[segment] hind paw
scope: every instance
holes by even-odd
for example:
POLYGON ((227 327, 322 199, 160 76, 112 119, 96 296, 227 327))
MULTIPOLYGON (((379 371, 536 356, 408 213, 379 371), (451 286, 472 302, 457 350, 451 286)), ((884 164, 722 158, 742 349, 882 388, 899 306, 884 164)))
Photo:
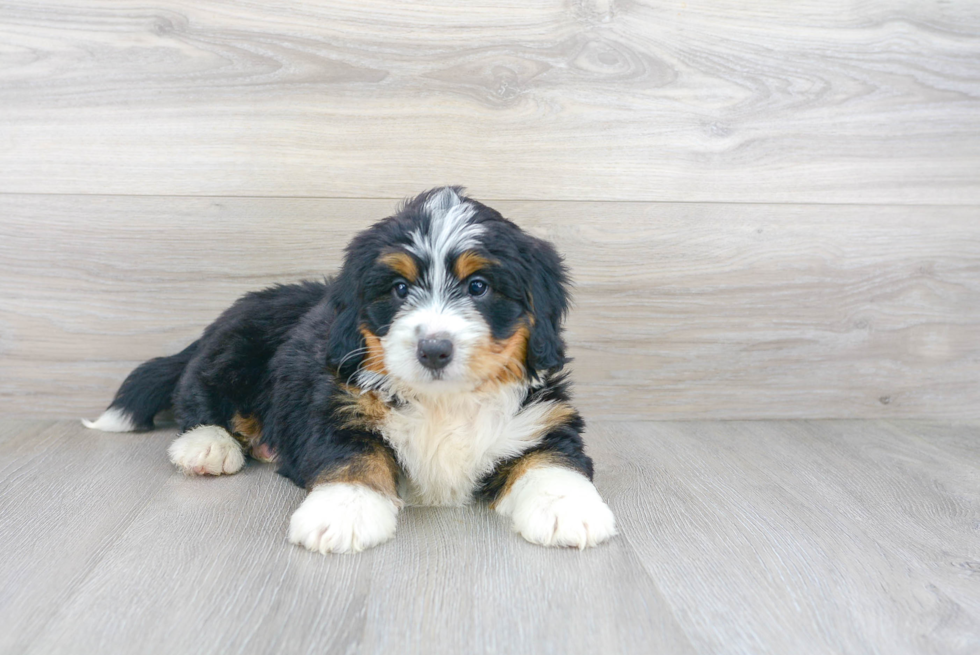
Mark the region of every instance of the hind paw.
POLYGON ((216 475, 237 473, 244 466, 245 456, 239 443, 224 429, 218 426, 206 425, 191 429, 173 441, 168 449, 170 460, 185 473, 191 475, 216 475))

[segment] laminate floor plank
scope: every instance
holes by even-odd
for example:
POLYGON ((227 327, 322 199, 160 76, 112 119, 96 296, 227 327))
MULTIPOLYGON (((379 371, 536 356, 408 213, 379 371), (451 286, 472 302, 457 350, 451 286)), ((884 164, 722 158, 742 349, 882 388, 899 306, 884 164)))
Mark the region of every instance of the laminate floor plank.
POLYGON ((162 455, 162 441, 156 436, 86 432, 75 422, 37 422, 34 427, 25 425, 15 437, 5 430, 0 453, 0 548, 3 564, 0 568, 0 652, 20 652, 40 634, 65 603, 69 603, 87 578, 112 548, 113 544, 170 475, 169 466, 153 465, 162 455))
MULTIPOLYGON (((413 508, 406 512, 399 525, 398 547, 379 551, 383 557, 375 561, 375 579, 385 583, 384 593, 371 593, 364 647, 368 653, 452 653, 477 652, 510 653, 696 653, 657 589, 658 582, 650 577, 628 543, 617 538, 602 548, 586 551, 545 549, 529 544, 510 531, 508 522, 483 506, 454 509, 413 508)), ((600 470, 597 481, 601 494, 605 476, 600 470)))
MULTIPOLYGON (((759 440, 758 433, 773 426, 749 424, 732 426, 739 444, 770 443, 745 454, 769 477, 832 519, 841 521, 850 540, 861 534, 883 557, 876 568, 867 556, 857 560, 893 591, 890 599, 916 610, 903 620, 904 648, 911 652, 972 653, 980 649, 980 589, 972 572, 980 558, 977 526, 980 522, 980 439, 975 439, 973 455, 960 458, 928 441, 899 433, 892 422, 801 422, 780 426, 787 438, 759 440)), ((921 427, 911 422, 907 429, 912 432, 921 427)), ((953 429, 945 425, 938 430, 947 434, 953 429)))
MULTIPOLYGON (((346 652, 359 637, 365 599, 369 588, 370 560, 376 556, 322 558, 289 546, 285 539, 289 516, 304 494, 268 466, 252 463, 238 475, 218 478, 188 478, 171 470, 166 483, 133 524, 119 536, 110 558, 103 560, 28 653, 178 652, 185 653, 283 652, 346 652), (106 621, 92 621, 93 616, 112 617, 106 621)), ((158 466, 173 469, 161 452, 158 466)))
MULTIPOLYGON (((980 616, 972 610, 980 596, 980 588, 961 585, 970 572, 964 562, 976 561, 975 529, 978 506, 972 499, 955 499, 921 482, 921 476, 891 469, 889 459, 860 462, 848 448, 835 447, 835 432, 855 435, 859 447, 889 451, 887 429, 869 422, 817 422, 809 433, 797 422, 603 424, 602 431, 623 430, 619 452, 596 455, 626 457, 614 496, 636 501, 616 509, 625 537, 632 542, 676 614, 702 652, 809 652, 970 653, 980 646, 980 616), (930 503, 952 503, 956 520, 947 520, 926 509, 930 503), (961 599, 955 599, 936 585, 954 580, 961 599), (947 562, 947 541, 956 544, 958 560, 947 562), (637 491, 641 480, 649 481, 649 497, 637 491)), ((980 459, 980 448, 972 456, 974 466, 980 459)))
POLYGON ((0 421, 0 623, 0 651, 22 653, 366 653, 540 652, 545 653, 877 653, 968 654, 980 650, 980 541, 980 443, 977 425, 904 421, 592 422, 587 442, 597 465, 596 484, 617 516, 620 534, 605 546, 585 551, 549 550, 526 544, 488 507, 404 509, 395 540, 359 555, 323 557, 290 545, 285 540, 288 518, 304 494, 266 465, 251 464, 238 475, 211 479, 188 478, 174 471, 164 455, 173 428, 137 435, 108 435, 85 430, 75 422, 0 421))
MULTIPOLYGON (((943 484, 950 487, 950 491, 969 495, 976 500, 980 500, 980 465, 976 458, 976 451, 980 442, 980 426, 969 423, 945 424, 923 421, 885 421, 884 426, 907 443, 907 450, 925 451, 933 462, 932 472, 942 477, 943 484)), ((906 461, 918 461, 907 456, 906 461)), ((895 437, 884 437, 894 442, 895 437)))
POLYGON ((525 543, 487 508, 436 509, 411 507, 401 514, 397 540, 356 556, 323 557, 291 546, 285 542, 287 519, 303 493, 274 474, 270 466, 253 465, 234 477, 211 479, 185 478, 176 474, 118 540, 113 550, 32 646, 29 653, 120 652, 135 643, 152 645, 153 652, 270 652, 459 653, 479 642, 491 652, 518 652, 526 648, 558 653, 593 652, 608 645, 623 653, 645 653, 650 646, 676 653, 693 652, 635 555, 623 541, 598 551, 545 550, 525 543), (92 621, 91 616, 112 616, 111 622, 92 621))
MULTIPOLYGON (((37 419, 13 418, 3 416, 0 420, 0 445, 9 440, 15 442, 15 447, 19 447, 26 443, 31 449, 34 436, 51 428, 57 422, 53 420, 41 421, 37 419)), ((0 454, 0 462, 10 462, 13 458, 6 460, 0 454)))

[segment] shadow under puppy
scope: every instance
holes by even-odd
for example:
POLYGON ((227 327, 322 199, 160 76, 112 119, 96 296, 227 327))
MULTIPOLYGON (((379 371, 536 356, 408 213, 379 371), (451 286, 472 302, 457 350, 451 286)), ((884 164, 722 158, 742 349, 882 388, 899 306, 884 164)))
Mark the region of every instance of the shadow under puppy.
POLYGON ((615 519, 592 485, 592 460, 583 452, 583 420, 569 402, 562 325, 567 308, 566 274, 560 257, 550 244, 527 234, 496 211, 462 195, 461 189, 446 187, 425 192, 356 237, 348 247, 343 268, 334 280, 278 286, 243 296, 205 330, 202 337, 175 356, 150 360, 129 374, 105 413, 87 427, 109 431, 149 430, 157 413, 172 406, 182 434, 168 447, 171 460, 187 474, 234 474, 244 466, 245 455, 279 464, 279 472, 310 492, 290 520, 289 541, 319 552, 356 552, 393 538, 401 505, 459 505, 486 499, 527 541, 548 546, 591 547, 615 534, 615 519))

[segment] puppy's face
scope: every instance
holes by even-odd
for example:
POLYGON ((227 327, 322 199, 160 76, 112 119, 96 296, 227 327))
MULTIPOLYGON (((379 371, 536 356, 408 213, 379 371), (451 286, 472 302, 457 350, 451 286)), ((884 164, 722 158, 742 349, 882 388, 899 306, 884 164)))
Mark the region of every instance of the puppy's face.
POLYGON ((527 235, 493 210, 461 196, 455 189, 445 188, 426 193, 407 204, 402 211, 365 232, 353 242, 337 286, 340 294, 337 320, 330 331, 339 374, 363 388, 388 388, 428 394, 456 393, 525 380, 544 370, 559 368, 565 363, 560 325, 567 306, 564 272, 559 257, 548 243, 527 235))

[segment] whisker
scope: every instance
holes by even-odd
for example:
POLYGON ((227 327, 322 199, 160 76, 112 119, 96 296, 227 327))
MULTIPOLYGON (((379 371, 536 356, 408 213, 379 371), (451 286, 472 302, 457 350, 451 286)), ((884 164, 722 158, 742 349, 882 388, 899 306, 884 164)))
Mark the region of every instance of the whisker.
POLYGON ((348 378, 345 384, 349 386, 352 378, 356 376, 362 371, 364 370, 366 366, 374 363, 378 361, 382 357, 378 354, 372 354, 372 355, 364 359, 355 370, 348 378))
MULTIPOLYGON (((383 353, 371 353, 371 354, 359 363, 359 364, 346 380, 345 385, 350 386, 352 379, 365 369, 365 367, 379 361, 383 361, 383 353)), ((368 346, 363 346, 353 350, 345 355, 337 366, 338 371, 348 359, 371 351, 368 346)), ((376 331, 380 332, 390 327, 393 323, 393 321, 378 327, 376 331)))
POLYGON ((345 362, 352 357, 367 352, 368 348, 365 346, 353 350, 345 355, 338 364, 337 367, 338 369, 342 367, 345 362))

